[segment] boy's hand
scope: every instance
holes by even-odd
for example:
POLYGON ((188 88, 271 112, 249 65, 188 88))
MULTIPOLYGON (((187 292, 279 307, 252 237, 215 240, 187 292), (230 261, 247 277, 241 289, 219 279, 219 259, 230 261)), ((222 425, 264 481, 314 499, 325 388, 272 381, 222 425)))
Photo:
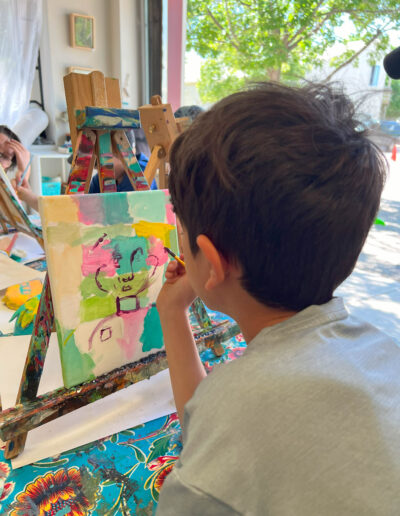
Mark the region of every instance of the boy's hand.
POLYGON ((187 310, 196 297, 196 295, 191 286, 188 280, 185 267, 173 259, 168 265, 165 274, 166 280, 157 298, 156 304, 160 317, 168 314, 175 313, 178 311, 183 312, 187 310))
MULTIPOLYGON (((19 142, 15 140, 11 140, 8 144, 10 148, 14 151, 14 154, 16 158, 17 165, 16 182, 18 183, 25 169, 29 163, 30 157, 30 152, 19 142)), ((29 177, 30 173, 29 169, 23 181, 22 186, 27 187, 29 177)))

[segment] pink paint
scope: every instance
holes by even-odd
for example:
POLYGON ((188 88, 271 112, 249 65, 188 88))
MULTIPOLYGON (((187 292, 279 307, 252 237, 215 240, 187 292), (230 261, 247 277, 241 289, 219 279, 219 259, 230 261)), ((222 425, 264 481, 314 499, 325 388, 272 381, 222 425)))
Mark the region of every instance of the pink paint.
POLYGON ((148 307, 134 312, 121 314, 119 317, 121 317, 123 321, 124 333, 122 338, 117 339, 118 344, 122 350, 125 358, 129 361, 133 359, 138 345, 141 346, 139 340, 143 331, 144 323, 144 319, 149 309, 148 307))
MULTIPOLYGON (((94 250, 92 246, 88 246, 82 245, 82 266, 81 268, 83 276, 87 276, 91 274, 95 274, 97 270, 101 267, 101 272, 110 277, 114 276, 116 272, 116 266, 112 254, 113 249, 105 249, 99 244, 94 250)), ((110 243, 110 240, 104 240, 103 245, 110 243)))
POLYGON ((153 236, 149 236, 149 241, 150 245, 148 253, 150 255, 146 259, 146 264, 149 266, 160 266, 165 264, 168 260, 168 255, 164 248, 164 243, 160 240, 153 236))
MULTIPOLYGON (((173 207, 171 203, 170 202, 165 204, 166 215, 167 223, 172 225, 176 225, 176 219, 175 214, 173 211, 173 207)), ((164 192, 166 196, 168 199, 169 201, 169 193, 166 189, 164 192)))
POLYGON ((99 222, 104 224, 106 222, 101 218, 105 218, 104 207, 102 201, 101 196, 97 195, 87 195, 85 198, 85 203, 80 202, 79 198, 73 199, 77 206, 77 213, 79 222, 81 222, 86 225, 92 225, 99 222))

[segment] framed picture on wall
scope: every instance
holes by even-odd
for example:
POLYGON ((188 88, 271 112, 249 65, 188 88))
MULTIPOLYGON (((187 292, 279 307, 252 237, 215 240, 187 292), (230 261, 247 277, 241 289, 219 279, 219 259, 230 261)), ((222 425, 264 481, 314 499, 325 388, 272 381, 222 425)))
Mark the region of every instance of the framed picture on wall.
POLYGON ((70 29, 71 47, 89 50, 94 50, 95 46, 95 21, 94 17, 75 13, 70 13, 70 29))
POLYGON ((68 73, 73 73, 88 74, 95 70, 94 69, 78 66, 69 66, 67 70, 68 73))

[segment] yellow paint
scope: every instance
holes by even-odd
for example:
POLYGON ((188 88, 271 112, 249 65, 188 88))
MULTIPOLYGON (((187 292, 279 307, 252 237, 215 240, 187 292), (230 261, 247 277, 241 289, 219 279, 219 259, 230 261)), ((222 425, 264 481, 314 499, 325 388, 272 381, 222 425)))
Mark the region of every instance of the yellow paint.
POLYGON ((11 286, 7 289, 5 295, 3 299, 4 304, 11 310, 16 310, 31 298, 41 293, 43 286, 41 280, 32 280, 24 283, 11 286))
POLYGON ((170 232, 175 230, 175 226, 170 224, 162 223, 149 222, 145 221, 141 221, 132 225, 135 230, 137 236, 147 237, 154 236, 163 241, 164 245, 168 247, 170 246, 170 232))
POLYGON ((39 198, 39 206, 41 214, 47 220, 51 220, 51 225, 55 225, 60 222, 68 222, 70 223, 78 221, 78 204, 74 202, 72 198, 67 200, 69 202, 57 202, 60 196, 47 196, 39 198))
POLYGON ((21 313, 17 320, 19 325, 24 329, 28 327, 33 321, 37 313, 39 305, 39 297, 33 297, 26 302, 24 309, 21 313))

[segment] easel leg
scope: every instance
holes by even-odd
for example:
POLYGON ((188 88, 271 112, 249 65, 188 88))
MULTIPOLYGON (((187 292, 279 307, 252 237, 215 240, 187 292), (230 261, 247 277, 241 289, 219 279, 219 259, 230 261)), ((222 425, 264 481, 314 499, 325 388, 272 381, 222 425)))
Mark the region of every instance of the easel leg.
POLYGON ((144 172, 144 176, 150 186, 155 177, 158 168, 159 170, 162 163, 162 159, 165 154, 164 149, 159 145, 155 145, 151 153, 150 158, 144 172))
POLYGON ((124 131, 116 131, 112 133, 112 142, 115 153, 119 158, 123 164, 126 172, 134 190, 137 191, 149 189, 149 185, 145 178, 142 170, 134 154, 124 131))
MULTIPOLYGON (((212 330, 212 323, 210 318, 205 308, 204 304, 200 298, 196 298, 192 304, 190 308, 196 319, 200 327, 204 330, 212 330)), ((216 356, 220 356, 224 353, 224 349, 222 345, 220 340, 212 339, 208 347, 211 347, 213 351, 216 356)))
MULTIPOLYGON (((45 280, 33 331, 23 373, 17 398, 16 405, 22 403, 35 399, 38 389, 48 348, 49 340, 54 324, 54 315, 49 280, 47 274, 45 280)), ((27 435, 27 431, 17 435, 11 440, 6 443, 5 458, 10 459, 15 457, 23 451, 27 435)))
POLYGON ((117 190, 114 172, 113 157, 113 152, 111 142, 111 135, 109 131, 97 131, 98 137, 98 147, 97 152, 99 160, 99 178, 100 192, 105 193, 116 192, 117 190))
POLYGON ((81 193, 87 193, 89 189, 95 158, 95 150, 96 136, 94 132, 89 130, 86 130, 78 133, 77 146, 75 150, 75 155, 68 181, 68 185, 66 190, 66 194, 81 193))
POLYGON ((162 189, 167 189, 168 187, 167 163, 165 157, 164 156, 161 161, 161 163, 159 171, 159 188, 162 189))

